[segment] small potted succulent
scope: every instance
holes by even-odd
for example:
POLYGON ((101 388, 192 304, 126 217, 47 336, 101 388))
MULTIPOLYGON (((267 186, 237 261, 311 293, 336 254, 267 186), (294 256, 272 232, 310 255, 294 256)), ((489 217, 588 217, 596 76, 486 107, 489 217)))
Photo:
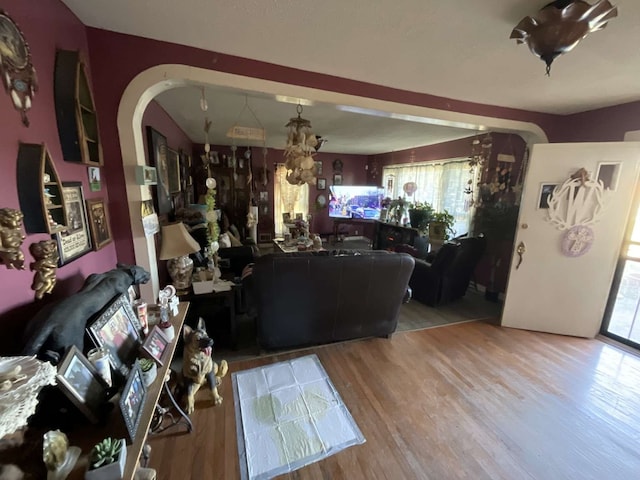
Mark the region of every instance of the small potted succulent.
POLYGON ((157 368, 156 363, 152 360, 148 358, 140 358, 139 361, 142 373, 143 381, 146 387, 150 386, 156 378, 157 374, 157 368))
POLYGON ((107 437, 93 447, 89 456, 89 467, 85 474, 85 480, 117 480, 123 477, 126 460, 127 449, 123 439, 115 439, 111 437, 107 437))

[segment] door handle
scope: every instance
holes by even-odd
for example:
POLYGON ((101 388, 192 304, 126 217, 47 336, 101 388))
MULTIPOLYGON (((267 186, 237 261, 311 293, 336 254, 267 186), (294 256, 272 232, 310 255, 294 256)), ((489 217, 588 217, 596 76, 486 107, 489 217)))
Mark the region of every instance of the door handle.
POLYGON ((521 241, 518 245, 516 251, 518 255, 518 261, 516 265, 516 271, 520 266, 523 260, 523 256, 526 251, 526 247, 523 241, 521 241))

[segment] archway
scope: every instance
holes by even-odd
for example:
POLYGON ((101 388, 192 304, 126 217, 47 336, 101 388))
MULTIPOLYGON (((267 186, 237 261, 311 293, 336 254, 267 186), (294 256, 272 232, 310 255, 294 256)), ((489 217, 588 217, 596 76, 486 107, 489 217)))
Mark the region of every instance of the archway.
POLYGON ((142 295, 147 298, 158 298, 159 284, 154 237, 145 237, 141 220, 140 201, 152 199, 149 187, 137 185, 135 179, 135 166, 146 164, 142 127, 142 115, 152 99, 165 90, 191 84, 211 84, 272 94, 278 94, 310 99, 319 102, 347 105, 351 107, 385 112, 403 118, 419 117, 429 123, 468 129, 472 132, 482 131, 517 132, 528 144, 548 142, 547 136, 541 128, 532 123, 447 111, 322 90, 182 65, 169 64, 153 67, 138 74, 125 89, 119 105, 117 121, 124 172, 132 238, 136 263, 151 272, 151 281, 142 287, 142 295))

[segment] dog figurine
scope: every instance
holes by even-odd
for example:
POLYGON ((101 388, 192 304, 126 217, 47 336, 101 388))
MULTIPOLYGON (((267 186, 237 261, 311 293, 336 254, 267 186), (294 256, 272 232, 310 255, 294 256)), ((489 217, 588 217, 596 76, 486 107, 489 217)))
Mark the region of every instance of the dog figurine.
POLYGON ((215 405, 220 405, 224 399, 218 394, 218 387, 221 383, 222 379, 228 372, 228 363, 223 359, 219 365, 212 360, 213 341, 207 334, 204 321, 200 318, 195 330, 187 325, 183 327, 184 350, 183 375, 186 388, 187 400, 186 412, 189 416, 194 411, 195 393, 208 381, 215 405))

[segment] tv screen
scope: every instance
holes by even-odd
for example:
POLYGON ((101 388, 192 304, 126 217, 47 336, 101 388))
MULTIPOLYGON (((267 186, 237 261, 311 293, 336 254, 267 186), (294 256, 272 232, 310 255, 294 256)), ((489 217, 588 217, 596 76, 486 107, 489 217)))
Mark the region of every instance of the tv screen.
POLYGON ((335 185, 330 187, 329 210, 329 216, 335 218, 343 218, 366 219, 374 220, 379 219, 381 210, 381 204, 384 194, 384 189, 376 186, 353 186, 335 185))

